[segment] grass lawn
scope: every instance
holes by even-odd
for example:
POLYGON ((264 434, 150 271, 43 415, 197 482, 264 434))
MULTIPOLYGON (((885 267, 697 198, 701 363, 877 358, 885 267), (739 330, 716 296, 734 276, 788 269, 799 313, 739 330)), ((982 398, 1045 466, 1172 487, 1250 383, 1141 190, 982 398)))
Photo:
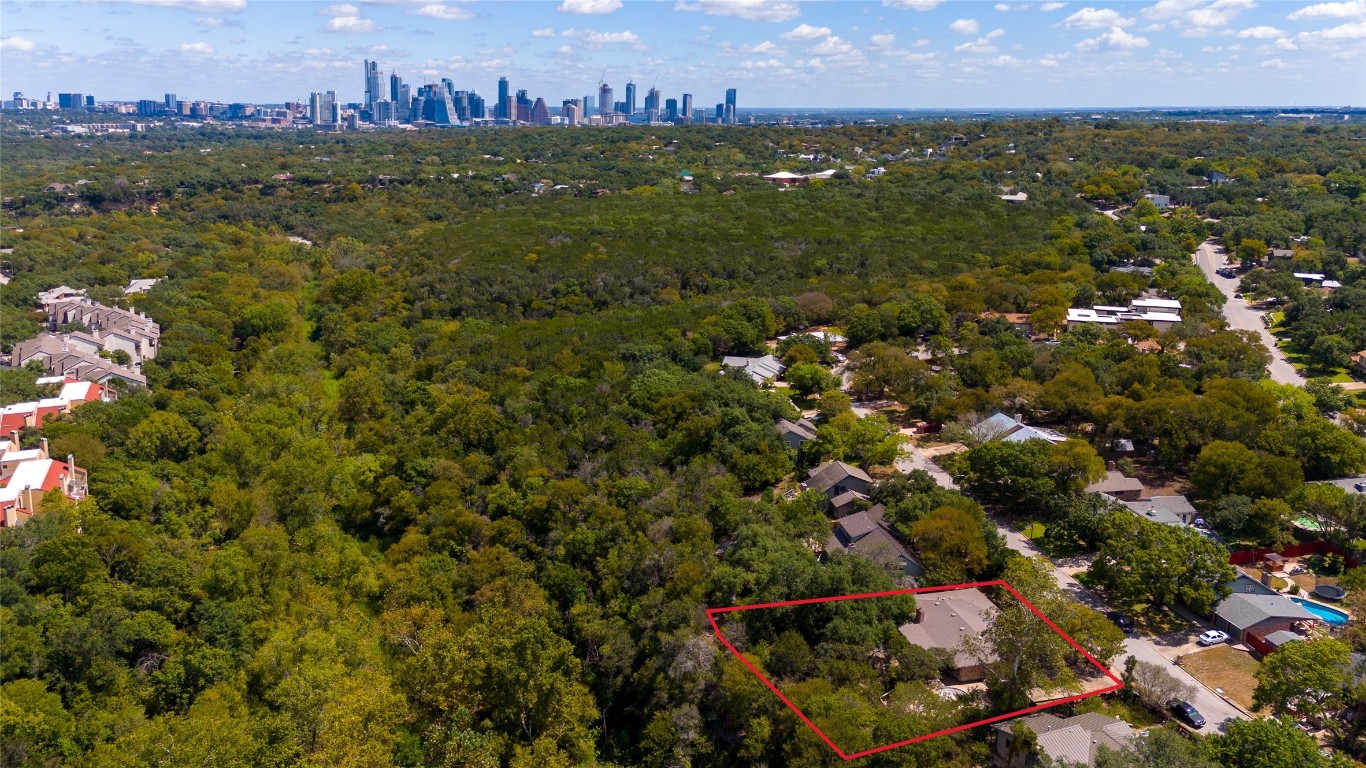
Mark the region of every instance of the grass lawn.
POLYGON ((1150 604, 1126 602, 1093 583, 1087 572, 1083 571, 1075 576, 1079 582, 1105 592, 1107 601, 1117 610, 1133 618, 1136 630, 1143 633, 1159 635, 1179 630, 1185 630, 1193 627, 1191 622, 1165 606, 1154 606, 1150 604))
POLYGON ((1235 650, 1226 644, 1183 656, 1181 667, 1210 688, 1221 690, 1227 696, 1248 711, 1253 711, 1253 693, 1257 684, 1255 675, 1260 664, 1250 653, 1235 650))
POLYGON ((1038 544, 1038 540, 1042 537, 1046 529, 1043 523, 1036 521, 1030 521, 1020 524, 1019 529, 1021 534, 1038 544))
MULTIPOLYGON (((1271 587, 1279 591, 1288 587, 1289 583, 1284 579, 1273 576, 1271 580, 1271 587)), ((1260 581, 1262 577, 1262 570, 1249 567, 1241 569, 1252 578, 1260 581)))
POLYGON ((1078 702, 1076 706, 1076 714, 1098 713, 1125 721, 1135 728, 1144 728, 1161 724, 1161 719, 1140 703, 1127 701, 1115 696, 1093 697, 1078 702))

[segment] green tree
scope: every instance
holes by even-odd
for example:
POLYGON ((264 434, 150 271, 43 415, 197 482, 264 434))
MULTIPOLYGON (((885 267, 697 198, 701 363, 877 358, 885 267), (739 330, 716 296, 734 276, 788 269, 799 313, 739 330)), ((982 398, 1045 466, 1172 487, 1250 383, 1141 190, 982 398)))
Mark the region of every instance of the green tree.
POLYGON ((1257 708, 1268 707, 1277 715, 1319 715, 1333 711, 1341 705, 1343 695, 1352 681, 1353 670, 1349 660, 1350 648, 1345 644, 1330 637, 1315 640, 1293 643, 1287 645, 1265 659, 1256 674, 1258 683, 1254 693, 1254 704, 1257 708))
POLYGON ((1059 494, 1078 494, 1089 484, 1105 477, 1105 462, 1088 443, 1080 440, 1070 439, 1051 446, 1048 459, 1049 469, 1059 494))
POLYGON ((1048 496, 1056 487, 1049 464, 1053 446, 1046 441, 1037 439, 1018 442, 994 441, 974 447, 965 453, 964 462, 967 472, 962 482, 964 488, 984 503, 1014 510, 1048 496))
POLYGON ((981 572, 987 563, 987 547, 979 526, 966 511, 949 506, 937 509, 910 526, 910 534, 925 567, 927 581, 936 584, 963 583, 981 572))
POLYGON ((156 411, 129 431, 125 445, 130 455, 149 461, 165 460, 172 461, 184 461, 197 452, 201 438, 199 432, 181 415, 167 411, 156 411))
POLYGON ((1277 768, 1288 765, 1312 767, 1327 766, 1329 762, 1320 754, 1318 742, 1289 719, 1273 718, 1230 721, 1225 731, 1210 738, 1206 745, 1210 756, 1223 764, 1245 768, 1277 768))
POLYGON ((785 379, 797 393, 804 398, 837 387, 839 382, 837 378, 821 366, 813 362, 811 363, 799 363, 794 365, 785 372, 785 379))

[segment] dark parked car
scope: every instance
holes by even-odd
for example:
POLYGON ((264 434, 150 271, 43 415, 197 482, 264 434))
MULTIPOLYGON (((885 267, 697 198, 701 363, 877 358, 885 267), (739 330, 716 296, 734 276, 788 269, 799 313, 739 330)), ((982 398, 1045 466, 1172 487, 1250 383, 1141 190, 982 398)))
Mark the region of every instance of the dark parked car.
POLYGON ((1205 718, 1191 705, 1184 701, 1177 700, 1170 703, 1170 712, 1179 720, 1195 729, 1199 729, 1204 727, 1206 723, 1205 718))
POLYGON ((1133 619, 1124 614, 1117 611, 1111 611, 1106 614, 1108 619, 1110 620, 1118 627, 1126 633, 1131 633, 1134 629, 1134 624, 1133 619))

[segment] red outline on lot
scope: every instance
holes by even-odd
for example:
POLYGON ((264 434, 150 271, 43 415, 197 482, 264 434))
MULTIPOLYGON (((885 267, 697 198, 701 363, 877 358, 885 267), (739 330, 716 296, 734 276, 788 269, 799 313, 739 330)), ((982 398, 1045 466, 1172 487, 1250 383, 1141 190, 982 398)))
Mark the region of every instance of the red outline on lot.
POLYGON ((707 609, 706 614, 718 639, 790 709, 844 760, 851 760, 937 737, 1046 709, 1086 698, 1120 690, 1124 687, 1120 679, 1045 616, 1021 594, 1003 580, 989 581, 829 597, 785 601, 707 609), (1000 586, 1007 590, 1089 661, 1115 684, 1098 690, 1019 710, 852 754, 846 754, 741 653, 724 637, 716 621, 717 614, 857 599, 883 597, 964 589, 985 586, 1000 586))

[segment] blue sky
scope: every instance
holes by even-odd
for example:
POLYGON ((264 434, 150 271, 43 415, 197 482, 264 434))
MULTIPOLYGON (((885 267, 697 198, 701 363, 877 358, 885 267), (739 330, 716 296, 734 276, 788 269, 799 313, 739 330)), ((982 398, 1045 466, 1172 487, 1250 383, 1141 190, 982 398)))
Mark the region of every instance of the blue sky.
POLYGON ((721 101, 726 87, 738 88, 740 106, 925 108, 1210 105, 1360 105, 1366 102, 1366 0, 1302 3, 1273 0, 1156 0, 1152 2, 945 2, 933 0, 814 2, 795 0, 561 0, 550 2, 399 0, 337 2, 289 2, 269 0, 87 0, 37 3, 0 1, 0 93, 88 92, 100 99, 158 98, 169 90, 184 98, 278 103, 330 88, 346 101, 361 100, 363 60, 371 57, 414 84, 449 76, 459 86, 494 95, 499 75, 553 103, 594 91, 604 70, 619 99, 630 76, 643 92, 655 83, 668 98, 691 91, 700 107, 721 101))

